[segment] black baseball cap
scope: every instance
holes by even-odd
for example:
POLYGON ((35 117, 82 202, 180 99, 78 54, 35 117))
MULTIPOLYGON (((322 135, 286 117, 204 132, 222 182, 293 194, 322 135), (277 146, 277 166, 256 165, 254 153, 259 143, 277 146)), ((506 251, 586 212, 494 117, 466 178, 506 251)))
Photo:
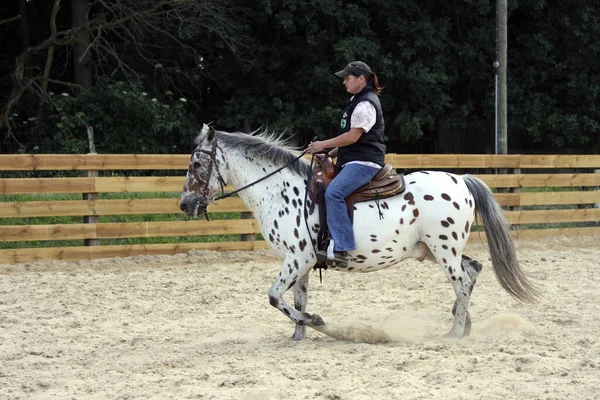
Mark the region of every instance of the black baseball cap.
POLYGON ((335 75, 341 78, 343 78, 351 74, 359 76, 362 75, 368 75, 372 74, 370 67, 365 63, 361 61, 353 61, 346 65, 346 66, 343 70, 336 72, 335 75))

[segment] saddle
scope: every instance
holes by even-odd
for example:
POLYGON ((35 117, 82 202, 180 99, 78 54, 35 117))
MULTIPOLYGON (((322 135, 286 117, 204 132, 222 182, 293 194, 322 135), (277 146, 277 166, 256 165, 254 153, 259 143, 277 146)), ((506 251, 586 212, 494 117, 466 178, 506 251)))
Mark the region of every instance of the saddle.
MULTIPOLYGON (((329 266, 336 262, 331 259, 332 248, 326 252, 330 255, 325 256, 323 251, 328 245, 329 230, 327 226, 326 218, 325 191, 330 182, 334 179, 338 172, 330 156, 317 158, 314 171, 313 176, 309 185, 309 196, 313 203, 319 205, 319 214, 320 226, 318 234, 317 243, 318 252, 317 253, 318 262, 315 268, 322 268, 326 269, 328 264, 329 266)), ((360 202, 372 200, 377 200, 393 196, 402 193, 405 189, 404 176, 395 172, 391 164, 385 164, 369 183, 359 188, 346 198, 346 203, 347 211, 351 221, 353 221, 354 205, 360 202)), ((347 262, 344 262, 341 267, 347 267, 347 262)))
MULTIPOLYGON (((382 199, 402 193, 405 189, 404 178, 402 174, 398 174, 393 168, 391 164, 385 164, 369 183, 359 188, 346 198, 346 204, 349 217, 353 222, 354 204, 365 201, 382 199)), ((311 182, 309 188, 309 197, 314 203, 319 204, 320 209, 325 209, 324 194, 326 189, 330 182, 334 179, 338 172, 331 158, 327 157, 317 159, 311 182)))

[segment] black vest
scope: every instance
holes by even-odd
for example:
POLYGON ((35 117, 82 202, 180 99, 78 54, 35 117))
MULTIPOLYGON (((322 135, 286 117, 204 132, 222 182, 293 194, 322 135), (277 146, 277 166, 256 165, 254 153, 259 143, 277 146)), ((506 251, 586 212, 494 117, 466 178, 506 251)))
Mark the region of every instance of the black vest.
POLYGON ((343 110, 340 125, 340 130, 337 135, 338 136, 350 130, 350 126, 351 116, 356 106, 363 101, 368 101, 373 105, 376 111, 376 122, 369 132, 364 132, 355 143, 348 146, 339 147, 337 164, 342 165, 351 161, 367 161, 375 163, 381 166, 385 165, 385 157, 386 147, 383 143, 384 125, 384 121, 380 101, 372 86, 367 85, 362 91, 356 94, 343 110))

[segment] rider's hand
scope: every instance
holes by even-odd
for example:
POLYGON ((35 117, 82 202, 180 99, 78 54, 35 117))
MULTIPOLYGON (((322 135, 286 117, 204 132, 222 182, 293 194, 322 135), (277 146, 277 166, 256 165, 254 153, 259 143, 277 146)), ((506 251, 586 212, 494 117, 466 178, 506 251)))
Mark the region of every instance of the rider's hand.
POLYGON ((306 151, 307 154, 314 154, 322 152, 325 150, 325 146, 323 142, 321 141, 314 141, 316 142, 312 142, 307 146, 306 151))

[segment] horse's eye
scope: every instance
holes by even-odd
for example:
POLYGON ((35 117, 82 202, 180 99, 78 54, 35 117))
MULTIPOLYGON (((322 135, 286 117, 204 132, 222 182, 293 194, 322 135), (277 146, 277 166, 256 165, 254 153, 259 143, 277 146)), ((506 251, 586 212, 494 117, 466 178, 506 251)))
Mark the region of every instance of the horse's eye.
POLYGON ((192 165, 194 169, 198 169, 201 165, 200 161, 197 161, 197 160, 193 162, 192 165))

